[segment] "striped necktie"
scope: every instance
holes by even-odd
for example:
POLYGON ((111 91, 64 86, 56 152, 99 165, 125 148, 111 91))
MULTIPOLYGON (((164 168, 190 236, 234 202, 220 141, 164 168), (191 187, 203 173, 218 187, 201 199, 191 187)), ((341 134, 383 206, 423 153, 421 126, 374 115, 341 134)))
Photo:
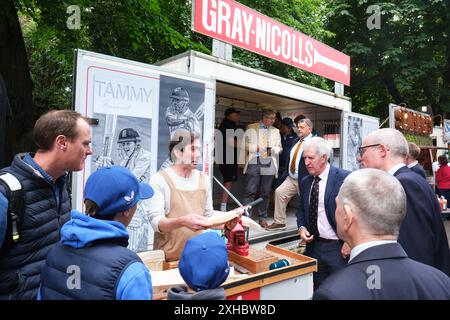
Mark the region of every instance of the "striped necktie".
MULTIPOLYGON (((264 126, 263 129, 263 145, 267 147, 268 146, 267 137, 267 131, 268 131, 267 127, 264 126)), ((261 156, 263 157, 261 158, 266 158, 267 156, 267 151, 263 152, 261 156)))
POLYGON ((293 157, 291 161, 290 168, 290 172, 293 174, 295 174, 296 164, 296 160, 300 149, 302 145, 303 141, 300 141, 297 146, 293 155, 293 157))

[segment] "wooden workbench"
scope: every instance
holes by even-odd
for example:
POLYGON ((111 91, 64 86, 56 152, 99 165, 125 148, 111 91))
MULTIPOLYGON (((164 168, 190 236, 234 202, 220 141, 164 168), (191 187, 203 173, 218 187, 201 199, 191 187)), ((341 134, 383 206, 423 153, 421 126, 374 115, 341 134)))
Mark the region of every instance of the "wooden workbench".
MULTIPOLYGON (((268 244, 264 253, 272 255, 278 260, 283 259, 287 259, 292 263, 288 266, 272 270, 267 270, 253 274, 249 272, 248 275, 239 276, 238 278, 229 279, 221 285, 225 290, 227 298, 231 300, 237 299, 242 300, 304 300, 311 299, 313 294, 313 272, 317 271, 317 261, 312 258, 287 250, 268 244)), ((153 287, 154 295, 154 299, 165 299, 166 295, 167 287, 153 287)), ((230 266, 237 263, 230 261, 230 266)), ((238 267, 234 271, 239 274, 238 267)))

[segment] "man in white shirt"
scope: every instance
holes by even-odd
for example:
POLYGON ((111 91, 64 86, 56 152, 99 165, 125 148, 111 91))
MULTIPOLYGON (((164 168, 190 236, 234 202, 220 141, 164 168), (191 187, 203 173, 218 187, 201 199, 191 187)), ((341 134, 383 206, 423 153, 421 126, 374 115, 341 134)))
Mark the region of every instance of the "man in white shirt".
POLYGON ((274 222, 265 229, 269 231, 282 230, 286 229, 286 208, 291 199, 297 194, 299 194, 299 181, 308 174, 304 162, 302 155, 303 150, 302 145, 312 137, 313 124, 310 119, 304 118, 306 119, 299 119, 296 124, 298 129, 299 140, 291 149, 287 170, 289 175, 281 185, 275 190, 274 201, 275 205, 274 212, 274 222))
POLYGON ((375 299, 416 300, 431 299, 450 300, 450 279, 442 272, 434 268, 410 259, 397 241, 401 223, 405 217, 407 197, 401 183, 389 173, 375 169, 363 169, 354 172, 348 176, 341 187, 336 200, 336 216, 337 230, 339 237, 348 243, 351 248, 350 258, 347 266, 326 279, 314 294, 313 299, 371 300, 375 299))
MULTIPOLYGON (((174 164, 152 176, 150 183, 156 194, 144 204, 149 215, 150 221, 155 233, 153 249, 165 251, 166 261, 175 261, 179 259, 182 251, 187 240, 212 226, 206 219, 214 214, 213 210, 210 178, 205 174, 195 169, 201 158, 201 146, 199 135, 180 128, 174 133, 169 144, 170 156, 174 164)), ((239 218, 226 222, 225 228, 232 230, 239 218)))

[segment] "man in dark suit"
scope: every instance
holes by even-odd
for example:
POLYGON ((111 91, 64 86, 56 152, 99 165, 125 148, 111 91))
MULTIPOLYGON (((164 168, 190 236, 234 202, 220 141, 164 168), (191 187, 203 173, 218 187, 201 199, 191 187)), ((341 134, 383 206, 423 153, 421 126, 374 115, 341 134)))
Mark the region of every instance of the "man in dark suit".
POLYGON ((421 176, 425 179, 426 179, 426 173, 423 167, 423 166, 418 163, 417 158, 419 157, 421 150, 415 143, 408 143, 409 152, 406 158, 406 163, 407 167, 421 176))
POLYGON ((274 190, 280 186, 285 180, 289 176, 288 171, 288 164, 291 151, 292 147, 298 142, 299 138, 297 134, 294 130, 294 121, 290 118, 286 117, 281 120, 280 134, 282 147, 282 151, 279 156, 278 176, 273 182, 272 187, 274 190))
POLYGON ((398 240, 410 258, 437 268, 450 276, 450 252, 447 238, 441 215, 440 207, 433 191, 425 180, 405 166, 404 162, 408 151, 407 141, 399 131, 387 128, 374 131, 364 138, 358 159, 361 163, 361 168, 376 168, 394 175, 401 183, 405 191, 407 199, 407 211, 406 216, 401 225, 398 240))
POLYGON ((354 172, 348 176, 342 186, 336 199, 336 216, 337 230, 339 237, 348 243, 351 248, 350 260, 345 268, 327 278, 314 294, 313 299, 328 299, 361 300, 384 299, 433 299, 450 300, 450 278, 437 269, 413 260, 409 258, 400 244, 396 242, 402 221, 405 216, 407 198, 400 182, 389 174, 383 171, 375 169, 363 169, 354 172))
POLYGON ((300 204, 297 214, 297 223, 302 241, 306 243, 306 248, 305 255, 315 258, 318 262, 318 271, 314 275, 314 284, 316 288, 320 285, 327 276, 343 268, 347 264, 340 254, 343 243, 338 237, 336 229, 335 210, 336 208, 335 199, 345 178, 351 172, 331 166, 327 161, 331 151, 326 142, 323 138, 315 137, 310 139, 303 144, 303 154, 304 162, 309 173, 309 175, 303 178, 300 184, 300 204))

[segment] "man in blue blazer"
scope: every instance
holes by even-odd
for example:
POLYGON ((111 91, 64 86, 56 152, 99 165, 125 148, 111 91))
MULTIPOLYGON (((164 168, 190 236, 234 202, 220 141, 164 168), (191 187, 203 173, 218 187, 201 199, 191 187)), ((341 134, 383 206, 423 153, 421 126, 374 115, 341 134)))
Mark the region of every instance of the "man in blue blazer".
POLYGON ((407 198, 401 183, 391 175, 383 171, 375 169, 363 169, 354 172, 348 176, 340 189, 336 202, 336 219, 338 236, 351 246, 350 259, 348 265, 343 269, 327 278, 314 294, 313 299, 331 299, 360 300, 385 299, 433 299, 450 300, 450 278, 442 272, 434 268, 411 259, 407 255, 400 244, 396 242, 402 221, 405 216, 407 204, 407 198))
POLYGON ((303 143, 303 156, 305 165, 310 175, 303 178, 300 184, 300 204, 297 213, 297 223, 302 241, 306 243, 306 255, 317 259, 318 263, 318 271, 314 275, 314 284, 316 289, 327 276, 343 268, 347 264, 340 254, 343 242, 339 238, 337 234, 335 215, 335 199, 344 180, 350 172, 332 166, 327 162, 331 151, 326 142, 323 138, 315 137, 303 143))
POLYGON ((394 175, 401 183, 405 191, 407 199, 407 211, 406 216, 401 225, 398 240, 410 258, 434 267, 450 276, 450 252, 447 238, 441 215, 440 207, 433 191, 425 180, 405 166, 404 162, 408 151, 408 145, 406 140, 400 132, 394 129, 381 129, 371 133, 363 139, 359 159, 362 168, 376 168, 394 175))

